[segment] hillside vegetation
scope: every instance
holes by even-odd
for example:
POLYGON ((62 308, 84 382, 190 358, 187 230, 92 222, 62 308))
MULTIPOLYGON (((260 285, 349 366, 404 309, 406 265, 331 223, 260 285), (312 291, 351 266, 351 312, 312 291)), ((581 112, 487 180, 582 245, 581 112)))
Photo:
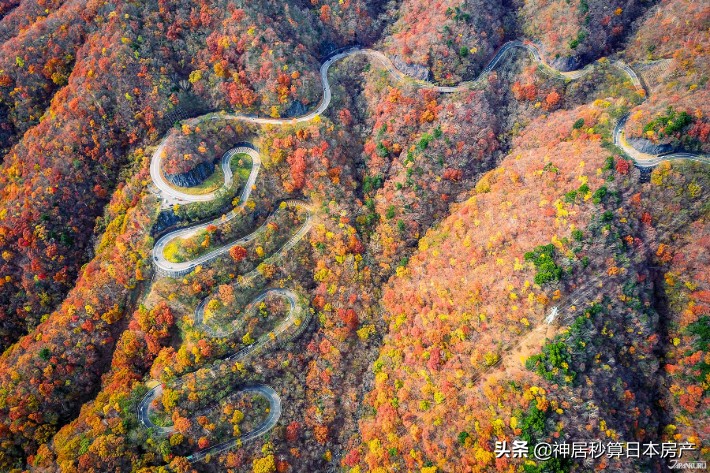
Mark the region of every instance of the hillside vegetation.
POLYGON ((0 472, 91 472, 474 472, 661 471, 669 465, 661 458, 531 459, 495 457, 495 442, 692 442, 699 448, 683 458, 708 460, 709 210, 710 175, 706 163, 680 159, 639 170, 633 157, 708 152, 707 59, 709 8, 700 2, 563 0, 496 2, 451 0, 157 1, 114 3, 91 0, 0 0, 0 472), (478 78, 493 57, 500 61, 479 80, 457 89, 444 88, 478 78), (331 65, 324 84, 320 64, 346 49, 331 65), (222 169, 221 158, 237 146, 242 147, 222 169), (614 128, 628 117, 622 140, 614 128), (622 59, 643 84, 619 65, 622 59), (233 184, 221 186, 231 168, 233 184))

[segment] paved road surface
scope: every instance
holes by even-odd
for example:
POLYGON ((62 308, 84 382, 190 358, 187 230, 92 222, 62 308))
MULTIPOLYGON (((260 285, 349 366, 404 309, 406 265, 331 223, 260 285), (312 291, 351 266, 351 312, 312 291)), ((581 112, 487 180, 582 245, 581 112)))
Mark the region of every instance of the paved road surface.
MULTIPOLYGON (((243 208, 249 198, 261 165, 259 150, 250 144, 242 144, 229 151, 221 158, 225 179, 222 187, 214 192, 198 195, 184 193, 170 185, 162 173, 162 162, 167 136, 153 153, 150 169, 152 180, 159 191, 165 205, 177 203, 206 202, 215 199, 220 191, 229 189, 234 182, 230 166, 231 157, 236 153, 246 153, 252 157, 253 167, 240 197, 240 205, 229 213, 208 223, 173 232, 160 239, 155 245, 153 251, 153 261, 161 275, 177 276, 191 271, 197 266, 208 262, 229 250, 232 246, 250 241, 262 230, 263 226, 244 238, 194 259, 183 263, 169 263, 164 256, 165 246, 175 238, 186 238, 210 225, 218 225, 235 217, 243 208)), ((183 123, 192 125, 211 120, 235 120, 250 123, 268 125, 290 125, 301 122, 307 122, 322 114, 328 107, 332 98, 328 72, 332 64, 349 56, 364 55, 379 62, 393 75, 401 79, 413 81, 417 86, 434 89, 442 93, 452 93, 469 89, 484 80, 490 72, 496 68, 507 54, 515 49, 522 49, 528 53, 532 60, 540 64, 547 70, 574 81, 592 70, 592 64, 578 71, 560 72, 546 62, 537 46, 529 42, 510 41, 500 48, 475 80, 462 83, 456 86, 441 86, 410 78, 396 68, 389 58, 379 51, 354 47, 338 52, 327 59, 319 68, 324 95, 316 109, 299 117, 284 119, 218 112, 187 120, 183 123)), ((209 454, 218 453, 233 447, 240 441, 245 443, 266 433, 277 423, 281 413, 281 402, 277 393, 270 387, 263 385, 236 388, 244 392, 252 392, 264 396, 270 403, 269 416, 259 427, 237 439, 232 439, 191 455, 189 461, 199 461, 209 454)), ((250 310, 268 295, 273 293, 286 298, 290 305, 289 316, 273 332, 262 337, 255 343, 230 356, 226 361, 232 362, 244 359, 262 349, 285 332, 294 324, 299 307, 296 295, 287 289, 269 289, 260 294, 244 310, 250 310)), ((628 115, 619 120, 613 133, 614 141, 640 167, 652 167, 666 159, 686 159, 708 162, 708 157, 687 153, 674 153, 666 155, 648 155, 633 148, 625 139, 623 131, 628 115)), ((159 384, 148 392, 139 405, 138 414, 143 425, 165 434, 172 432, 174 427, 157 427, 149 419, 150 403, 162 393, 163 387, 159 384)), ((311 225, 311 215, 309 210, 306 222, 278 253, 286 252, 305 236, 311 225)), ((642 90, 643 86, 633 69, 621 61, 615 61, 611 64, 625 73, 637 89, 642 90)), ((195 323, 202 326, 213 336, 225 336, 222 332, 218 333, 203 324, 205 300, 196 308, 195 323)), ((570 296, 567 305, 578 304, 595 288, 589 284, 583 291, 570 296)), ((548 325, 569 307, 555 307, 546 320, 548 325)), ((307 204, 292 200, 290 204, 308 209, 307 204)))
MULTIPOLYGON (((152 250, 152 258, 158 272, 161 276, 178 277, 189 273, 199 266, 205 264, 226 253, 232 248, 238 245, 244 245, 253 240, 266 230, 267 224, 274 218, 274 214, 270 215, 264 223, 251 233, 226 245, 216 248, 193 259, 182 262, 172 262, 166 259, 164 253, 165 248, 169 243, 178 238, 183 239, 188 238, 205 229, 210 225, 219 226, 236 217, 244 206, 240 203, 240 206, 226 214, 209 222, 168 233, 157 241, 152 250)), ((305 211, 306 219, 303 225, 298 230, 279 251, 284 252, 292 248, 308 231, 311 227, 312 219, 311 209, 305 202, 297 200, 284 201, 287 207, 305 211)), ((280 210, 276 209, 274 213, 280 210)))
MULTIPOLYGON (((299 319, 301 324, 305 324, 297 295, 292 290, 277 288, 264 290, 244 309, 243 314, 255 310, 257 305, 271 295, 275 295, 285 298, 289 304, 289 313, 287 318, 272 331, 264 335, 252 344, 223 360, 230 364, 242 361, 259 352, 271 344, 276 343, 299 319)), ((281 413, 281 401, 278 393, 269 386, 258 384, 254 385, 237 387, 239 392, 259 394, 269 401, 269 415, 253 430, 237 438, 230 439, 208 448, 194 453, 187 458, 192 462, 204 459, 206 455, 219 453, 235 446, 240 442, 245 443, 263 435, 272 429, 279 420, 281 413)), ((175 431, 174 426, 161 427, 154 424, 150 418, 151 404, 154 400, 162 395, 164 388, 161 382, 153 388, 143 397, 138 407, 138 418, 144 427, 153 429, 161 435, 167 435, 175 431)), ((211 336, 220 337, 229 335, 229 331, 216 332, 211 326, 204 324, 204 308, 209 298, 205 298, 198 306, 195 313, 195 324, 203 329, 211 336)), ((184 382, 180 380, 172 387, 178 391, 184 382)))

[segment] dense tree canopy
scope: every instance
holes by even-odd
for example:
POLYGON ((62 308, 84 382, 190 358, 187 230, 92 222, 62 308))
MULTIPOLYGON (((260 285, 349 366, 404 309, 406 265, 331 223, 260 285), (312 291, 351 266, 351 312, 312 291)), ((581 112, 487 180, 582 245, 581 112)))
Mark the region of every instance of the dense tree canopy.
MULTIPOLYGON (((616 121, 628 115, 625 137, 648 156, 672 149, 699 152, 708 149, 707 87, 708 9, 702 2, 564 0, 496 1, 260 0, 105 2, 97 0, 0 0, 0 470, 37 472, 292 471, 570 471, 571 461, 531 462, 494 456, 495 441, 685 441, 699 444, 693 457, 708 459, 708 251, 707 166, 676 161, 642 171, 613 143, 616 121), (532 40, 557 70, 589 69, 578 78, 563 77, 514 48, 476 85, 448 94, 424 84, 450 85, 476 78, 506 40, 532 40), (319 65, 332 53, 355 44, 384 52, 404 75, 393 74, 372 58, 356 54, 333 64, 329 73, 331 102, 322 114, 302 123, 291 120, 319 107, 323 93, 319 65), (176 264, 225 249, 183 275, 157 273, 150 250, 166 233, 206 221, 201 229, 167 243, 162 256, 176 264), (211 201, 188 204, 162 202, 150 174, 151 157, 161 143, 160 170, 174 190, 216 195, 211 201), (230 163, 234 185, 222 189, 220 157, 243 141, 251 144, 260 156, 239 154, 230 163), (241 442, 273 415, 273 399, 244 387, 267 386, 280 398, 280 416, 264 437, 241 442), (642 79, 643 91, 613 64, 624 59, 642 79), (258 167, 248 201, 240 202, 247 178, 258 167), (148 411, 139 413, 145 394, 158 385, 148 411), (253 123, 256 116, 284 119, 279 125, 253 123), (166 432, 145 428, 143 414, 166 432), (237 444, 212 454, 224 441, 237 444)), ((662 468, 656 459, 634 463, 603 457, 586 466, 606 471, 649 471, 662 468)))

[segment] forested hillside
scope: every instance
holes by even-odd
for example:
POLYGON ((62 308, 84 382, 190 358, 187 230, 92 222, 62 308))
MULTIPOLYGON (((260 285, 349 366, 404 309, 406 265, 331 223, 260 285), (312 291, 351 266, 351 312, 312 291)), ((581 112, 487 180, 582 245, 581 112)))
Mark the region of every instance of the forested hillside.
POLYGON ((708 460, 708 329, 710 282, 708 67, 710 9, 701 2, 563 0, 495 2, 472 0, 257 0, 106 2, 98 0, 0 0, 0 472, 326 472, 661 471, 669 466, 664 458, 527 459, 496 457, 495 442, 689 442, 698 445, 686 458, 708 460))

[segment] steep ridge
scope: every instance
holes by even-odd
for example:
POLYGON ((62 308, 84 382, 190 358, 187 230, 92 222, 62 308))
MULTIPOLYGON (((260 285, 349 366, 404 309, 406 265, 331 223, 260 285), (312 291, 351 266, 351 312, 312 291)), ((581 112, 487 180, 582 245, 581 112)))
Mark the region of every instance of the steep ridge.
MULTIPOLYGON (((604 113, 589 105, 576 110, 559 112, 530 124, 497 169, 482 177, 472 197, 452 209, 452 214, 420 240, 418 251, 387 285, 382 299, 389 331, 372 370, 374 378, 361 422, 362 443, 346 453, 340 465, 370 471, 386 471, 434 468, 439 471, 517 471, 517 459, 497 459, 491 450, 495 441, 525 439, 533 443, 605 438, 657 440, 663 416, 656 411, 660 397, 658 364, 652 355, 659 318, 649 300, 649 255, 664 241, 693 221, 708 193, 696 191, 707 183, 699 178, 703 164, 679 162, 677 175, 688 175, 667 191, 684 195, 677 209, 647 234, 638 224, 645 205, 670 205, 666 199, 630 199, 639 171, 631 172, 627 161, 613 157, 606 165, 598 138, 562 133, 556 141, 549 132, 581 115, 591 127, 604 113), (537 272, 535 251, 549 251, 562 280, 556 283, 554 273, 537 272)), ((600 462, 617 471, 632 471, 640 465, 626 466, 613 460, 600 462)), ((562 466, 554 461, 529 466, 536 471, 562 466)))
MULTIPOLYGON (((351 48, 335 54, 326 60, 321 67, 320 72, 323 89, 323 97, 318 107, 310 113, 291 119, 273 119, 231 114, 212 114, 190 120, 185 123, 193 125, 205 120, 223 119, 230 120, 237 120, 266 125, 287 125, 311 120, 327 109, 331 100, 331 93, 328 78, 328 70, 333 63, 352 55, 363 54, 384 64, 387 70, 401 79, 407 76, 400 72, 386 56, 376 51, 351 48)), ((181 275, 229 250, 230 246, 221 247, 206 254, 197 259, 181 263, 170 263, 162 256, 166 243, 178 237, 187 237, 210 224, 205 224, 174 233, 170 233, 157 242, 154 251, 154 263, 160 272, 173 276, 181 275)), ((542 58, 540 52, 534 45, 518 41, 514 41, 505 44, 486 65, 481 76, 472 82, 453 87, 438 86, 421 81, 416 82, 418 86, 431 88, 441 93, 454 93, 474 86, 499 64, 506 53, 515 48, 522 48, 537 62, 547 68, 553 70, 542 58)), ((213 199, 215 195, 196 196, 174 189, 165 180, 160 167, 165 141, 153 153, 151 165, 151 177, 167 202, 193 202, 213 199)), ((149 419, 149 406, 162 392, 162 386, 156 386, 146 396, 139 406, 139 416, 146 427, 156 427, 149 419)), ((242 147, 231 150, 243 149, 255 159, 249 181, 253 184, 260 161, 257 152, 251 148, 242 147)), ((613 64, 629 76, 631 81, 638 88, 642 88, 641 82, 633 71, 622 62, 613 64)), ((682 154, 666 156, 659 160, 668 159, 708 159, 700 156, 682 154)), ((271 418, 259 427, 258 432, 263 433, 275 425, 275 421, 271 418)), ((560 73, 571 80, 584 76, 585 71, 560 73)), ((251 185, 244 188, 240 202, 244 207, 251 191, 251 185)), ((615 142, 628 146, 621 140, 620 127, 618 123, 614 136, 615 142)), ((227 362, 241 360, 246 356, 238 352, 235 358, 227 358, 227 362)), ((646 160, 640 160, 637 164, 641 166, 654 166, 646 160)), ((158 428, 161 433, 171 433, 173 428, 158 428)), ((247 242, 253 237, 250 235, 233 244, 247 242)), ((225 173, 225 188, 231 184, 227 173, 225 173)), ((191 460, 203 459, 206 454, 197 456, 192 455, 191 460)), ((257 438, 248 434, 242 440, 257 438)), ((220 443, 219 450, 229 447, 220 443)), ((306 232, 302 229, 297 235, 302 236, 306 232)), ((212 224, 218 224, 221 219, 216 219, 212 224)), ((271 401, 276 408, 276 402, 272 397, 271 401)), ((618 122, 623 126, 624 117, 618 122)))
MULTIPOLYGON (((155 132, 159 119, 153 113, 153 107, 162 108, 165 104, 165 83, 161 86, 156 74, 169 51, 160 50, 150 57, 137 57, 131 46, 120 41, 128 18, 155 18, 150 6, 140 10, 131 5, 119 5, 120 14, 114 14, 103 24, 102 33, 89 33, 65 86, 57 91, 42 121, 29 129, 4 157, 0 179, 0 206, 3 216, 0 246, 11 257, 0 264, 5 283, 0 290, 0 348, 4 350, 25 333, 35 328, 44 316, 53 313, 74 283, 80 268, 91 254, 90 239, 96 222, 114 187, 120 168, 127 164, 140 136, 145 137, 155 132)), ((35 66, 35 72, 45 80, 41 68, 35 66)), ((126 38, 140 36, 139 31, 132 31, 126 38)), ((62 34, 61 20, 57 33, 62 34)))
MULTIPOLYGON (((130 167, 129 157, 149 144, 179 117, 215 108, 285 114, 294 103, 308 104, 318 73, 310 68, 319 47, 313 40, 320 26, 309 10, 266 1, 250 2, 241 8, 226 8, 227 2, 202 2, 198 6, 150 1, 140 5, 103 3, 93 25, 83 25, 78 19, 65 28, 60 27, 66 19, 93 15, 96 2, 62 2, 25 1, 12 14, 28 9, 29 28, 12 34, 8 40, 18 45, 6 53, 11 69, 0 73, 23 84, 23 76, 31 77, 28 86, 41 84, 42 94, 28 90, 14 96, 5 78, 1 80, 2 95, 9 94, 11 104, 28 101, 44 119, 29 128, 4 157, 0 179, 0 212, 4 215, 0 248, 7 257, 0 264, 5 283, 0 288, 0 348, 1 352, 55 311, 75 282, 82 266, 92 257, 91 247, 97 217, 101 215, 110 195, 130 167), (47 30, 47 43, 54 46, 42 63, 42 28, 58 25, 57 31, 47 30), (76 31, 90 31, 76 53, 76 31), (44 74, 54 75, 59 82, 70 69, 66 85, 59 87, 44 74), (227 47, 225 42, 237 37, 243 38, 237 47, 227 47), (47 108, 45 89, 44 85, 55 91, 47 108), (41 42, 24 46, 16 37, 41 42), (49 18, 32 9, 49 10, 49 18), (241 34, 255 24, 251 35, 241 34)), ((0 121, 13 122, 12 113, 0 106, 0 121)), ((11 125, 0 139, 5 146, 4 136, 18 135, 11 125)))
POLYGON ((631 110, 626 129, 628 137, 649 147, 664 147, 679 151, 683 150, 702 153, 707 153, 710 148, 710 112, 707 86, 705 76, 710 64, 710 33, 707 28, 710 16, 707 6, 697 2, 686 2, 675 0, 666 0, 659 3, 639 26, 622 55, 628 61, 656 64, 650 77, 645 81, 649 94, 648 100, 631 110))
POLYGON ((0 44, 0 138, 0 157, 4 155, 22 136, 28 129, 37 124, 47 109, 54 94, 62 87, 66 86, 77 56, 81 53, 81 49, 88 35, 95 30, 94 20, 97 14, 105 13, 99 2, 87 2, 83 0, 72 0, 65 3, 60 9, 50 12, 47 17, 33 22, 26 30, 0 44))
MULTIPOLYGON (((288 125, 310 121, 324 112, 331 103, 331 88, 328 79, 328 71, 333 63, 354 55, 363 55, 379 62, 393 75, 400 79, 411 80, 408 75, 400 71, 390 59, 379 51, 357 47, 351 47, 331 55, 320 67, 320 77, 323 89, 321 101, 316 109, 306 114, 289 119, 265 118, 248 115, 231 114, 222 112, 188 120, 186 124, 195 124, 205 120, 223 119, 234 120, 263 125, 288 125)), ((441 86, 419 79, 413 81, 416 86, 433 90, 442 93, 453 93, 469 89, 481 85, 488 74, 494 70, 508 53, 515 49, 522 49, 528 53, 531 59, 551 71, 557 73, 570 80, 581 78, 591 70, 591 65, 578 71, 559 71, 551 66, 543 57, 537 46, 530 42, 514 40, 504 44, 489 61, 476 79, 453 86, 441 86)), ((200 199, 209 200, 209 198, 194 198, 173 189, 161 174, 159 162, 163 150, 164 142, 154 153, 151 165, 151 176, 161 192, 173 197, 176 201, 193 202, 200 199)), ((626 74, 637 89, 643 92, 643 85, 633 70, 622 61, 615 61, 611 64, 626 74)), ((615 143, 626 150, 631 148, 622 138, 621 128, 627 117, 619 120, 618 133, 614 134, 615 143)), ((691 159, 692 152, 677 155, 671 154, 660 160, 691 159)), ((646 156, 634 153, 642 161, 648 160, 646 156)), ((704 160, 708 158, 700 155, 696 157, 704 160)), ((644 164, 645 167, 653 164, 644 164)))
POLYGON ((15 0, 3 0, 0 4, 0 43, 4 42, 17 34, 35 22, 56 11, 67 1, 65 0, 31 0, 27 1, 15 0))
MULTIPOLYGON (((297 116, 295 120, 284 120, 281 122, 285 124, 290 123, 301 123, 303 122, 298 120, 304 117, 302 116, 297 116)), ((454 88, 450 88, 447 91, 445 87, 442 87, 440 92, 455 91, 450 89, 456 89, 456 91, 461 91, 466 89, 454 88)), ((278 125, 279 123, 267 121, 265 122, 259 121, 254 122, 257 123, 268 123, 274 125, 278 125)), ((248 118, 251 119, 246 121, 257 120, 261 120, 260 117, 253 116, 248 118)), ((324 89, 327 87, 327 78, 323 81, 324 87, 323 85, 324 89)), ((326 94, 324 90, 323 95, 324 102, 326 94)), ((268 120, 280 120, 278 119, 265 119, 268 120)), ((316 118, 317 115, 313 115, 312 118, 316 118)), ((321 77, 323 77, 323 74, 321 70, 321 77)), ((621 146, 625 143, 621 143, 620 146, 621 146)), ((323 109, 323 112, 325 109, 326 105, 323 109)), ((436 90, 435 88, 431 90, 436 90)), ((323 102, 321 102, 322 107, 323 102)))
POLYGON ((637 0, 568 0, 564 1, 550 0, 527 0, 519 8, 517 18, 524 35, 538 40, 555 67, 566 71, 573 70, 600 57, 610 55, 633 31, 635 20, 649 9, 648 2, 637 0))
POLYGON ((418 0, 403 0, 390 13, 395 21, 389 27, 389 34, 382 40, 382 50, 404 71, 420 79, 429 79, 440 84, 454 85, 479 73, 498 45, 502 44, 505 38, 512 36, 514 14, 504 1, 496 0, 492 1, 474 0, 463 2, 456 0, 442 0, 433 5, 429 2, 418 0))
MULTIPOLYGON (((87 53, 75 66, 79 72, 72 75, 46 120, 30 130, 6 160, 4 175, 11 176, 3 187, 11 190, 2 201, 8 209, 8 234, 2 248, 15 254, 12 263, 3 263, 4 272, 13 278, 0 289, 0 300, 7 301, 2 318, 8 326, 6 346, 24 331, 35 326, 41 316, 51 312, 68 290, 79 269, 93 226, 127 151, 165 125, 158 110, 168 110, 191 94, 199 100, 209 101, 213 82, 219 108, 256 109, 262 114, 268 114, 273 105, 276 113, 297 115, 304 104, 315 102, 316 87, 307 87, 317 76, 305 66, 310 66, 308 54, 294 45, 273 40, 277 35, 271 22, 259 41, 276 44, 273 52, 282 62, 285 55, 295 61, 290 74, 274 72, 257 80, 254 63, 257 57, 273 64, 269 50, 260 51, 262 55, 245 53, 236 56, 228 51, 237 27, 248 27, 252 17, 235 9, 209 40, 201 37, 217 21, 207 14, 200 19, 197 38, 186 38, 186 11, 166 11, 151 3, 143 12, 134 11, 132 6, 121 7, 122 14, 110 15, 100 37, 90 36, 86 47, 87 53), (80 194, 88 209, 80 220, 68 222, 65 216, 72 214, 66 209, 54 215, 53 186, 42 185, 44 178, 35 167, 47 168, 38 161, 47 161, 54 166, 74 162, 75 156, 68 151, 72 145, 81 151, 76 158, 102 170, 78 176, 73 166, 60 170, 60 174, 71 194, 80 194), (171 24, 169 49, 154 48, 161 53, 156 57, 146 57, 148 33, 144 34, 135 27, 148 28, 157 23, 171 24), (44 238, 26 238, 17 234, 21 209, 26 207, 32 217, 29 226, 51 227, 44 238), (62 265, 46 256, 46 250, 51 251, 51 236, 59 237, 73 251, 69 264, 62 265), (34 198, 14 207, 7 203, 14 195, 12 191, 24 196, 14 181, 23 175, 23 187, 45 189, 34 198), (123 77, 124 71, 105 72, 106 68, 118 60, 102 58, 104 53, 123 57, 131 72, 123 77), (77 139, 58 149, 48 138, 57 128, 77 139), (191 62, 192 71, 157 72, 162 62, 172 63, 191 62), (121 89, 115 98, 96 91, 111 90, 107 79, 110 75, 123 78, 110 83, 121 89), (187 76, 187 92, 179 84, 160 82, 159 78, 187 76), (140 94, 127 85, 129 77, 141 77, 140 94), (268 89, 267 99, 260 103, 254 89, 268 89), (192 62, 183 56, 187 50, 201 50, 192 62), (241 67, 249 71, 237 75, 238 81, 227 71, 241 67), (80 144, 88 135, 95 146, 89 150, 80 144), (75 114, 91 116, 86 120, 69 120, 75 114), (62 272, 67 275, 51 280, 47 275, 62 272), (93 77, 88 81, 78 80, 83 72, 93 77), (49 215, 49 223, 38 222, 42 215, 49 215), (155 84, 161 92, 158 97, 153 94, 155 84), (80 123, 89 123, 90 129, 79 127, 80 123), (122 43, 119 47, 112 47, 111 41, 122 43), (209 47, 202 52, 202 39, 209 47), (27 155, 28 164, 19 159, 27 155), (136 18, 144 18, 143 22, 134 23, 136 18), (170 96, 169 104, 161 99, 170 96), (34 276, 42 280, 35 285, 34 276), (122 36, 127 27, 130 35, 122 36), (180 90, 172 95, 174 86, 180 90), (250 87, 250 80, 258 85, 250 87), (145 65, 147 72, 140 72, 145 65)), ((295 32, 294 25, 304 17, 299 11, 282 33, 286 37, 295 32)), ((238 42, 247 52, 251 46, 238 42)), ((308 48, 319 49, 309 41, 308 48)), ((272 13, 273 4, 264 12, 272 13)))

